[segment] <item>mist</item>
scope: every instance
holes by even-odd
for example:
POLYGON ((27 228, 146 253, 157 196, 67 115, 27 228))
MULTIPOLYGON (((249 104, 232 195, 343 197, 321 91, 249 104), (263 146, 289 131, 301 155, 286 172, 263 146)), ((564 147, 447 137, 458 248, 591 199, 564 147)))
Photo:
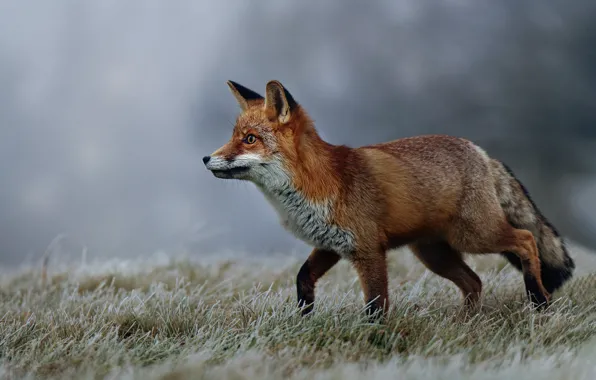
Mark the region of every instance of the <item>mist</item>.
POLYGON ((0 265, 11 265, 38 259, 57 236, 66 236, 59 250, 76 258, 84 249, 91 257, 125 257, 147 255, 161 251, 199 256, 225 251, 253 255, 268 255, 298 252, 306 256, 309 249, 282 229, 272 208, 252 184, 215 179, 204 167, 200 159, 228 141, 239 108, 224 82, 230 78, 262 94, 267 80, 279 79, 314 118, 321 136, 332 143, 355 146, 424 133, 444 133, 470 138, 514 169, 544 213, 567 238, 596 249, 596 23, 596 3, 584 0, 567 3, 552 0, 481 2, 467 1, 381 1, 370 4, 354 1, 282 3, 271 0, 252 3, 237 1, 110 1, 0 2, 0 265))

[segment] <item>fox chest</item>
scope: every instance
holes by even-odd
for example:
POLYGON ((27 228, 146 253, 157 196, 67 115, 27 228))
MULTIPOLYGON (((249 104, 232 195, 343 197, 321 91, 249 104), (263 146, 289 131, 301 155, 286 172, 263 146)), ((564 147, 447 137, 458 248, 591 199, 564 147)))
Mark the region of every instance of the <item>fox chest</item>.
POLYGON ((348 255, 354 250, 355 246, 353 233, 332 223, 332 207, 331 202, 326 202, 316 203, 308 200, 297 191, 289 189, 268 193, 266 197, 276 210, 281 220, 283 227, 299 239, 316 248, 332 250, 341 255, 348 255))

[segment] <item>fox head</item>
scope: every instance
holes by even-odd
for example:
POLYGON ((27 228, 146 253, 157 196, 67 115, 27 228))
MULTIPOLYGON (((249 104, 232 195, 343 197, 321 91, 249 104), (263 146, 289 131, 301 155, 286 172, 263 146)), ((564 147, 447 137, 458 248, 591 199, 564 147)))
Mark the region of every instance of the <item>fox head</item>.
POLYGON ((294 99, 287 89, 278 81, 269 81, 266 86, 265 97, 233 81, 228 81, 227 84, 240 106, 241 112, 237 118, 232 135, 229 141, 210 155, 202 158, 205 165, 217 178, 248 180, 260 186, 282 188, 291 181, 292 170, 298 163, 298 153, 301 137, 314 129, 306 113, 294 99))

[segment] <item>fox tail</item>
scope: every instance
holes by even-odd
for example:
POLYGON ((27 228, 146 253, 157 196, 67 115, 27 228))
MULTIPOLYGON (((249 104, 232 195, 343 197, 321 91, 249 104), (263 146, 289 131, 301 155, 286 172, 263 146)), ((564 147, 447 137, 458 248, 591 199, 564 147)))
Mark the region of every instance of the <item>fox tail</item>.
MULTIPOLYGON (((541 279, 546 290, 551 293, 558 289, 568 280, 572 277, 575 264, 568 252, 565 243, 553 225, 544 217, 531 198, 526 188, 515 176, 509 167, 497 160, 491 158, 491 170, 494 176, 498 199, 509 223, 515 228, 529 230, 534 235, 538 249, 541 266, 541 279)), ((516 255, 510 252, 500 252, 508 261, 520 271, 522 268, 522 263, 516 255)))

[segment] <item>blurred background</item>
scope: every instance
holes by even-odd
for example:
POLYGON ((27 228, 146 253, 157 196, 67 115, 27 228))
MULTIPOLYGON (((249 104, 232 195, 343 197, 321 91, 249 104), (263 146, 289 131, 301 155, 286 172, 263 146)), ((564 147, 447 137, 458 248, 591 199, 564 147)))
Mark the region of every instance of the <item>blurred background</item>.
POLYGON ((355 146, 424 133, 445 133, 469 138, 512 167, 547 217, 571 240, 596 249, 596 1, 516 0, 489 2, 454 0, 390 0, 371 3, 350 0, 288 2, 208 1, 0 1, 0 265, 8 266, 39 259, 47 248, 78 258, 84 249, 89 257, 136 257, 157 251, 198 256, 227 251, 256 255, 276 255, 294 251, 306 256, 309 249, 280 228, 274 211, 252 184, 218 180, 206 171, 200 159, 228 141, 239 108, 224 82, 229 78, 263 94, 266 81, 278 78, 310 112, 323 138, 333 143, 355 146))

